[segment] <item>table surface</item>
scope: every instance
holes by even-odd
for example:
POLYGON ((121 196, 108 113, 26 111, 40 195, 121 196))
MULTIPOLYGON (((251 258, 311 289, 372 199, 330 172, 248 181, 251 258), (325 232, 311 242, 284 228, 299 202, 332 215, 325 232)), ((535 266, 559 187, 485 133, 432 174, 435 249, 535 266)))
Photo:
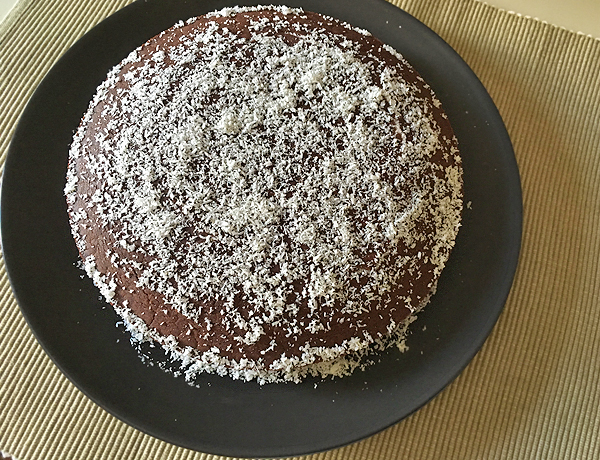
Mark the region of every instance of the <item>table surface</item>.
MULTIPOLYGON (((530 16, 567 29, 600 38, 600 1, 596 0, 491 0, 485 3, 526 16, 530 16)), ((8 13, 19 0, 0 0, 0 20, 4 19, 8 13)))

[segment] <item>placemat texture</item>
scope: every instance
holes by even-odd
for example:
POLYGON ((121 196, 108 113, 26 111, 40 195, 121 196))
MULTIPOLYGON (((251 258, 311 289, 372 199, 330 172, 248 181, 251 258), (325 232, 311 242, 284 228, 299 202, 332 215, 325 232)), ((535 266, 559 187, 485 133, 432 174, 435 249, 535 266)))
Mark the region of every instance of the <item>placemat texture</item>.
MULTIPOLYGON (((537 21, 499 10, 476 0, 395 0, 395 4, 417 17, 448 41, 477 73, 496 103, 511 135, 522 177, 525 217, 521 262, 506 308, 486 345, 457 380, 419 412, 380 434, 347 447, 305 458, 326 460, 417 459, 600 459, 600 41, 537 21)), ((113 418, 81 394, 47 358, 28 329, 11 294, 5 271, 0 265, 0 450, 22 460, 61 459, 194 459, 215 460, 220 457, 185 450, 144 435, 113 418)), ((3 163, 16 121, 34 88, 58 57, 89 28, 125 4, 126 0, 22 0, 0 27, 0 159, 3 163)))

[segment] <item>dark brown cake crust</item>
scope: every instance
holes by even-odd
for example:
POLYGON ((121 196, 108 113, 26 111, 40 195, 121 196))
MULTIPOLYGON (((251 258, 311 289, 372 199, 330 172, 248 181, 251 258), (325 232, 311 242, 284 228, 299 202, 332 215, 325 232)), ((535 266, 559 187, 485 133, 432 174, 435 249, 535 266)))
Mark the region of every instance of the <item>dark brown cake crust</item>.
MULTIPOLYGON (((74 236, 87 270, 108 300, 131 322, 132 317, 140 318, 154 336, 176 339, 170 345, 185 355, 202 361, 202 353, 218 354, 225 366, 267 372, 288 367, 280 365, 282 357, 294 360, 294 366, 301 367, 359 350, 386 336, 427 303, 451 249, 459 225, 462 202, 462 178, 456 142, 450 124, 427 84, 405 60, 372 36, 330 18, 313 13, 264 8, 234 10, 201 17, 179 25, 151 39, 113 71, 92 104, 73 142, 66 193, 74 236), (135 84, 176 65, 184 71, 207 65, 208 46, 195 38, 212 35, 216 44, 224 40, 243 53, 232 56, 229 65, 239 68, 256 59, 261 45, 244 45, 258 37, 276 38, 291 47, 307 39, 312 44, 315 31, 329 38, 328 46, 351 52, 370 73, 373 87, 383 88, 382 69, 388 68, 411 89, 410 103, 420 105, 423 117, 437 139, 421 142, 430 147, 415 158, 405 159, 404 171, 395 166, 388 170, 387 157, 399 157, 398 145, 416 144, 423 136, 421 124, 408 120, 383 96, 378 102, 380 111, 392 113, 387 131, 397 140, 376 148, 374 183, 387 188, 398 201, 409 203, 414 190, 424 190, 432 202, 410 221, 410 237, 378 237, 373 244, 358 244, 354 254, 358 260, 341 283, 354 293, 350 303, 360 300, 360 307, 345 308, 347 299, 335 292, 331 297, 305 294, 310 283, 305 279, 288 279, 284 304, 263 305, 253 300, 264 294, 238 284, 234 290, 212 297, 194 292, 180 304, 182 276, 189 276, 187 256, 203 251, 213 254, 215 264, 234 253, 245 229, 209 231, 203 223, 203 209, 189 211, 166 236, 173 259, 167 265, 173 272, 157 285, 147 271, 162 256, 126 219, 110 210, 128 199, 115 197, 124 186, 115 184, 123 167, 136 168, 136 164, 122 164, 116 159, 120 154, 114 142, 122 129, 136 129, 136 105, 123 102, 144 96, 135 84), (374 271, 400 271, 404 271, 383 289, 373 288, 374 271), (199 44, 187 58, 172 52, 192 43, 199 44)), ((280 247, 308 252, 310 243, 294 240, 294 218, 281 213, 270 225, 278 232, 274 239, 280 247)), ((169 179, 152 170, 148 183, 158 195, 152 206, 180 208, 181 193, 166 183, 169 179)), ((203 163, 209 159, 189 157, 186 174, 203 187, 211 189, 213 179, 203 163)), ((293 194, 305 180, 291 173, 285 185, 277 184, 260 192, 269 204, 277 193, 284 197, 293 194)), ((355 229, 371 225, 383 235, 384 211, 373 220, 348 206, 346 212, 355 229)), ((318 163, 346 147, 341 140, 302 158, 301 164, 318 163)), ((175 112, 180 81, 173 80, 168 83, 169 93, 152 96, 175 112)), ((223 95, 213 89, 198 104, 207 114, 223 95)), ((281 279, 282 266, 272 258, 267 264, 264 279, 281 279)), ((241 136, 245 131, 237 125, 226 125, 221 117, 224 136, 241 136)), ((127 179, 130 187, 145 187, 144 172, 137 172, 127 179)), ((350 118, 362 113, 360 104, 348 112, 350 118)), ((260 260, 249 267, 252 276, 259 272, 260 260)), ((283 109, 281 118, 296 116, 292 110, 283 109)), ((271 129, 253 125, 259 136, 271 129)), ((161 141, 158 133, 151 142, 156 150, 161 141)), ((295 108, 309 104, 297 96, 295 108)), ((350 123, 339 117, 331 125, 350 123)), ((322 97, 317 84, 313 98, 322 97)), ((321 272, 318 262, 310 275, 321 272)), ((136 148, 134 142, 122 148, 136 148)), ((133 157, 148 154, 140 150, 133 157)), ((310 167, 300 172, 312 174, 310 167)), ((295 93, 308 98, 305 91, 295 93)))

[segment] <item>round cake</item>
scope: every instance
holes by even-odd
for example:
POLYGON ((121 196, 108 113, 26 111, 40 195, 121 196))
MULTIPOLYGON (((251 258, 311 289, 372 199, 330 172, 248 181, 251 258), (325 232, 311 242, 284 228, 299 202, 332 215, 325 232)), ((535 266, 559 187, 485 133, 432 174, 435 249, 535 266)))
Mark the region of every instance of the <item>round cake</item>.
POLYGON ((258 382, 299 381, 306 375, 342 375, 351 371, 366 350, 388 346, 402 334, 415 314, 428 303, 452 249, 460 225, 463 193, 461 160, 450 123, 431 89, 399 53, 363 30, 319 14, 278 6, 228 8, 180 23, 149 40, 116 66, 97 90, 71 144, 65 191, 71 227, 85 270, 125 322, 135 340, 157 342, 179 363, 189 380, 205 371, 258 382))

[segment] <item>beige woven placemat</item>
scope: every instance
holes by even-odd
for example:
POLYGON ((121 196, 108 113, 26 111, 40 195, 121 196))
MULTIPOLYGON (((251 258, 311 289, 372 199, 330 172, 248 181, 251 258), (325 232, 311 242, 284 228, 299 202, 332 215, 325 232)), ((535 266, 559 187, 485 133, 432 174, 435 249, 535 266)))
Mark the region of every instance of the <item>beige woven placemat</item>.
MULTIPOLYGON (((522 254, 517 276, 503 315, 485 346, 459 378, 422 410, 382 433, 348 447, 306 458, 317 459, 599 459, 600 449, 600 41, 490 7, 475 0, 395 0, 396 4, 426 23, 452 45, 472 67, 492 95, 504 119, 513 142, 522 177, 525 215, 522 254)), ((0 450, 21 460, 62 459, 197 459, 214 460, 218 457, 184 450, 144 435, 113 418, 82 395, 47 358, 28 329, 11 294, 4 268, 0 263, 0 450)), ((0 161, 4 161, 10 137, 19 115, 32 91, 57 58, 89 28, 129 1, 125 0, 23 0, 0 27, 0 161)))

